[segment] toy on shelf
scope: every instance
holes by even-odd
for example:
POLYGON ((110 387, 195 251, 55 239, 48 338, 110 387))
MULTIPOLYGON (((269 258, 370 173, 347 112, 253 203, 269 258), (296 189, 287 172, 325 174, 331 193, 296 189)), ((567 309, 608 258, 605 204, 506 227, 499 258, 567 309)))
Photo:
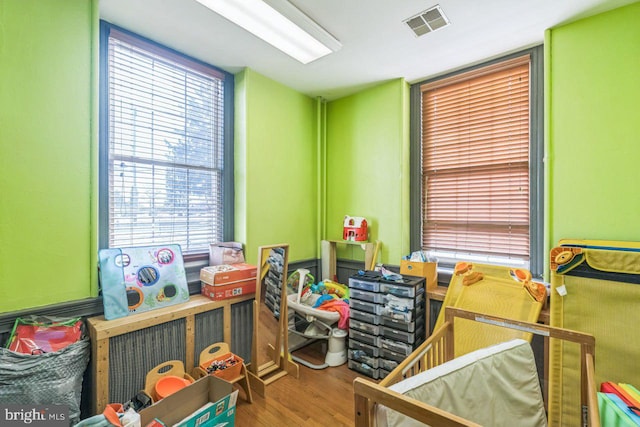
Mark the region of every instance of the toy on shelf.
POLYGON ((368 237, 368 229, 367 220, 362 217, 354 217, 345 215, 344 219, 343 234, 343 239, 350 241, 367 241, 368 237))

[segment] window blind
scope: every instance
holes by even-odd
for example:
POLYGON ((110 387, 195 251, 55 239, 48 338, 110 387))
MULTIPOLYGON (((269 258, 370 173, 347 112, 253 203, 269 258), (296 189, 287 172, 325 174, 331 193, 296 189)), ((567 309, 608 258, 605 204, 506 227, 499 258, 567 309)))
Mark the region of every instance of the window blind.
POLYGON ((489 258, 509 259, 529 263, 529 218, 529 148, 530 142, 529 115, 529 55, 421 86, 422 88, 422 214, 423 218, 422 245, 424 249, 441 254, 481 254, 489 258))
POLYGON ((108 41, 108 186, 109 247, 116 247, 179 243, 184 253, 207 252, 209 243, 222 240, 223 234, 224 98, 224 74, 112 28, 108 41))

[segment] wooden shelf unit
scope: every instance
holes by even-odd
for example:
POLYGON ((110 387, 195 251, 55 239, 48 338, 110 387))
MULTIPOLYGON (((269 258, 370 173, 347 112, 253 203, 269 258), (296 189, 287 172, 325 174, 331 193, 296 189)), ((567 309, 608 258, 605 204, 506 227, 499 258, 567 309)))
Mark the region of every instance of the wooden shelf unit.
POLYGON ((336 274, 336 264, 337 266, 336 247, 339 244, 358 246, 364 250, 364 254, 365 258, 364 262, 365 266, 364 270, 372 270, 375 264, 381 243, 379 241, 371 242, 367 241, 361 242, 357 241, 337 240, 321 240, 321 276, 322 280, 328 279, 333 281, 336 274))
POLYGON ((186 323, 185 350, 186 357, 185 370, 190 373, 194 367, 195 351, 194 341, 195 325, 195 316, 198 314, 223 308, 223 329, 224 342, 231 344, 231 309, 234 304, 254 299, 254 295, 250 294, 231 299, 219 301, 214 301, 202 295, 192 295, 187 302, 107 321, 103 316, 98 316, 87 319, 87 323, 91 340, 92 353, 91 366, 93 377, 93 384, 91 408, 93 414, 102 412, 109 401, 109 340, 114 337, 180 319, 184 319, 186 323))

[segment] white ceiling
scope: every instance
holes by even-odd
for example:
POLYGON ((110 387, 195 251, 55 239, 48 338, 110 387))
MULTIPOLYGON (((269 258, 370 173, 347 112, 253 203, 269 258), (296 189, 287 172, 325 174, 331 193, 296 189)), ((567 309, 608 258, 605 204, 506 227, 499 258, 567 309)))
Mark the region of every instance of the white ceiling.
POLYGON ((206 8, 194 0, 100 0, 100 18, 233 73, 247 66, 261 74, 312 97, 320 96, 329 100, 341 97, 386 80, 402 77, 409 82, 419 81, 439 74, 542 43, 545 29, 631 3, 635 0, 289 0, 322 26, 343 44, 342 49, 305 66, 206 8), (402 21, 438 3, 451 22, 450 26, 418 38, 402 21))

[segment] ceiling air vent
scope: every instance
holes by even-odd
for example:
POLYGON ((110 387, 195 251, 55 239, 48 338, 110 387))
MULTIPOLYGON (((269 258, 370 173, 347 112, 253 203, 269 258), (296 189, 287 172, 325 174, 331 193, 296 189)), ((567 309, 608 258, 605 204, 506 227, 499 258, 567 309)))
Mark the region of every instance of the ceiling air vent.
POLYGON ((412 17, 407 19, 404 21, 408 26, 418 37, 446 26, 450 24, 449 20, 447 19, 439 5, 437 5, 412 17))

